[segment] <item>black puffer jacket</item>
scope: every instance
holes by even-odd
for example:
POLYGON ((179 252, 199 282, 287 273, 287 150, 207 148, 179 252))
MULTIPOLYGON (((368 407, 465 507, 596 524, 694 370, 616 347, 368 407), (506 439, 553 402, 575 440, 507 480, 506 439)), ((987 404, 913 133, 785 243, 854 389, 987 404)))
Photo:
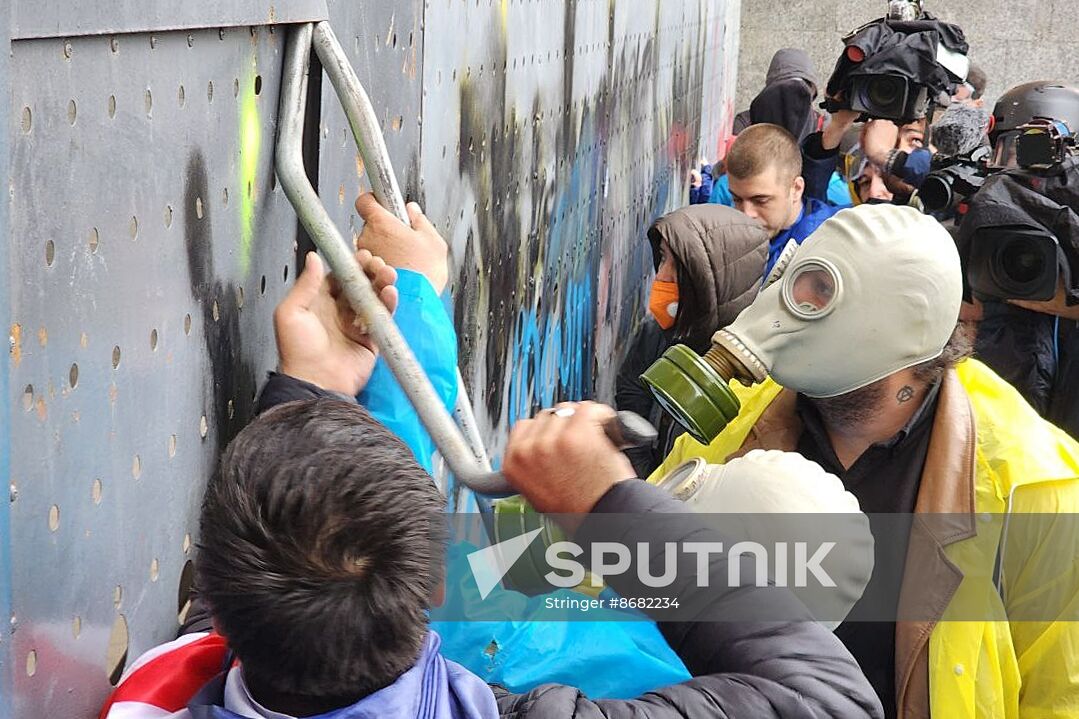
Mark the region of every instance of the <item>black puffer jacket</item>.
POLYGON ((679 307, 675 328, 663 331, 651 316, 647 317, 632 342, 616 379, 616 405, 618 409, 632 411, 648 419, 661 431, 655 446, 626 451, 640 477, 647 477, 660 463, 684 430, 663 412, 639 377, 671 344, 684 343, 699 352, 707 351, 714 331, 731 323, 753 300, 759 291, 768 256, 769 240, 767 231, 758 223, 732 208, 709 204, 686 207, 661 218, 647 231, 654 262, 658 269, 661 241, 666 241, 678 265, 679 307))

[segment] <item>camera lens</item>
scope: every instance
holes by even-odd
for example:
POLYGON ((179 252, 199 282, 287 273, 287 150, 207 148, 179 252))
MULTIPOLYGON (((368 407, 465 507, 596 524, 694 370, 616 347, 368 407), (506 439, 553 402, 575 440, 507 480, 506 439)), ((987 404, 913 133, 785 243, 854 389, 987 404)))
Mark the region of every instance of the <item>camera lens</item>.
POLYGON ((1028 238, 1018 238, 1004 243, 999 252, 999 268, 1012 286, 1017 288, 1028 285, 1040 279, 1047 269, 1045 255, 1034 241, 1028 238))
POLYGON ((869 84, 867 95, 869 102, 872 106, 884 108, 893 106, 900 103, 905 89, 902 81, 898 78, 888 76, 875 78, 869 84))
POLYGON ((932 212, 940 212, 950 207, 953 201, 952 178, 945 174, 932 173, 918 190, 918 195, 926 209, 932 212))

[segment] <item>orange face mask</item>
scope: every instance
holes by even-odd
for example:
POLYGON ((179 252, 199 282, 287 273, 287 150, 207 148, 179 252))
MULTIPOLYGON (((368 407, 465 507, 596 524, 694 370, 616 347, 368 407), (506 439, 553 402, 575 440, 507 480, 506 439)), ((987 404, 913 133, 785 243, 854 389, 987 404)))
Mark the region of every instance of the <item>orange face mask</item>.
POLYGON ((668 330, 674 326, 678 310, 679 296, 678 285, 674 282, 657 281, 653 282, 649 304, 649 309, 663 330, 668 330))

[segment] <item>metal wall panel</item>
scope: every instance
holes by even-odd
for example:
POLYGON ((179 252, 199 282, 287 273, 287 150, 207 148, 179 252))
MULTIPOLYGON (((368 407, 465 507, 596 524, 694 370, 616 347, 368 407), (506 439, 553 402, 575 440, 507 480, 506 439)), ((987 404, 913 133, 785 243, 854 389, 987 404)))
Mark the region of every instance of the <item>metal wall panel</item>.
MULTIPOLYGON (((329 6, 331 24, 368 94, 381 121, 383 132, 401 188, 407 199, 416 199, 420 174, 419 162, 420 144, 423 13, 423 0, 397 0, 391 3, 357 2, 353 0, 333 0, 329 6)), ((321 150, 319 160, 319 189, 328 210, 345 236, 355 235, 362 226, 353 206, 359 193, 370 190, 348 123, 331 84, 327 81, 322 84, 321 150)))
POLYGON ((326 0, 230 0, 226 3, 214 2, 154 2, 150 0, 14 0, 11 11, 12 39, 26 39, 187 30, 222 27, 254 26, 322 20, 326 18, 326 0))
MULTIPOLYGON (((254 0, 237 0, 208 9, 185 6, 167 17, 151 9, 135 14, 125 0, 106 6, 43 4, 21 1, 14 7, 20 36, 64 32, 64 37, 15 41, 10 58, 10 118, 10 237, 8 323, 11 330, 7 396, 12 487, 9 564, 2 559, 8 536, 0 515, 0 611, 5 608, 5 574, 11 574, 11 634, 0 634, 0 718, 8 701, 14 717, 92 717, 107 692, 111 670, 173 635, 188 580, 200 495, 219 450, 249 417, 257 382, 274 363, 271 312, 292 279, 297 220, 270 172, 284 28, 264 25, 286 17, 254 0), (167 26, 183 31, 74 37, 167 26)), ((650 263, 644 232, 653 218, 684 203, 686 174, 699 155, 715 156, 730 125, 739 0, 332 0, 327 10, 379 112, 403 190, 420 200, 452 245, 454 306, 463 370, 495 458, 513 421, 562 398, 611 397, 617 363, 645 311, 650 263)), ((364 185, 347 125, 328 83, 323 84, 316 160, 322 197, 343 231, 359 230, 352 203, 364 185)), ((317 11, 312 0, 291 5, 288 19, 317 11)))
POLYGON ((428 212, 450 242, 456 268, 454 294, 463 373, 496 457, 514 420, 562 399, 612 398, 615 371, 633 330, 644 318, 650 257, 644 246, 645 229, 655 217, 685 202, 685 179, 704 138, 717 147, 725 130, 716 124, 725 117, 705 104, 726 101, 717 83, 730 62, 711 35, 726 21, 725 2, 566 0, 482 1, 430 0, 426 9, 423 66, 422 180, 428 212))
POLYGON ((257 380, 275 364, 270 313, 291 278, 296 217, 271 173, 283 31, 242 29, 14 42, 12 60, 11 333, 12 483, 18 494, 11 506, 14 603, 15 714, 20 717, 91 717, 109 687, 107 679, 125 649, 131 658, 176 634, 181 582, 191 551, 201 493, 218 451, 250 416, 257 380))

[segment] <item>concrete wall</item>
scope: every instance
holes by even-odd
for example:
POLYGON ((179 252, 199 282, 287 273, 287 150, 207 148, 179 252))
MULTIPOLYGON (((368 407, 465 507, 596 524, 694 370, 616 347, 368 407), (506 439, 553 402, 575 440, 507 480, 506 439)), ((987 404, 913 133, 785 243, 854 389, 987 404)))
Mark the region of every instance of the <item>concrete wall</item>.
MULTIPOLYGON (((971 46, 970 58, 990 75, 986 95, 994 98, 1015 84, 1040 79, 1059 79, 1079 84, 1079 44, 1075 40, 1074 3, 1066 0, 988 0, 974 4, 965 0, 928 0, 927 8, 941 19, 961 25, 971 46)), ((785 47, 805 48, 814 59, 822 84, 826 81, 842 48, 841 37, 854 28, 885 13, 887 4, 882 0, 751 0, 743 3, 737 97, 737 110, 745 109, 762 86, 769 62, 775 50, 785 47)))

